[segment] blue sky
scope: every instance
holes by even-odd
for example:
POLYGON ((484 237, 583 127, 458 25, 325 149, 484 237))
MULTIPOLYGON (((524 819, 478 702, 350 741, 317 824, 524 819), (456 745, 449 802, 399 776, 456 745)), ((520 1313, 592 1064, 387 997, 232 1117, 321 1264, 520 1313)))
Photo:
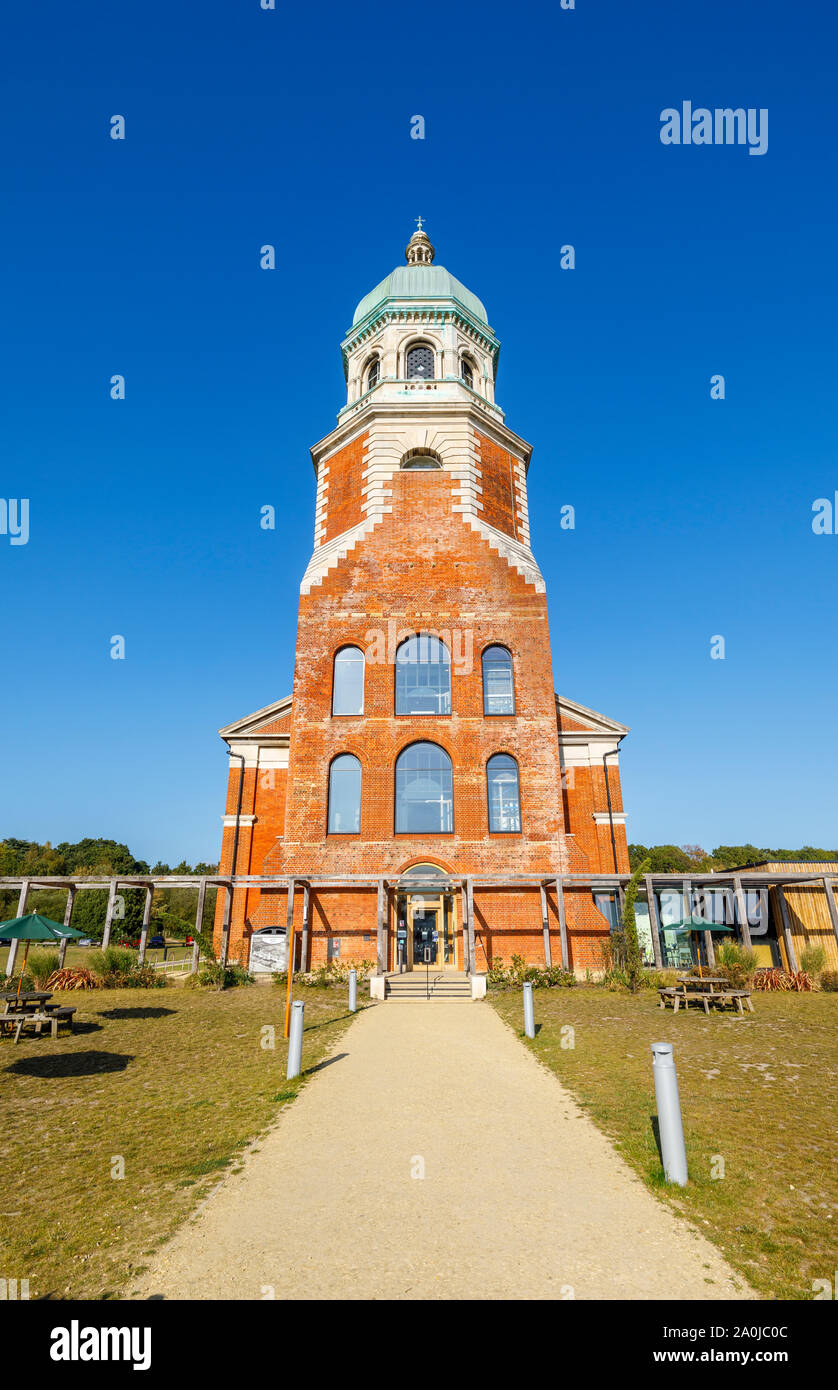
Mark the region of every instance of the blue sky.
POLYGON ((632 726, 621 759, 631 840, 837 846, 835 702, 837 537, 812 534, 812 502, 838 490, 835 427, 835 18, 828 6, 758 3, 537 5, 453 7, 324 4, 262 11, 258 3, 47 3, 7 16, 2 43, 3 205, 2 496, 31 499, 30 543, 16 547, 0 535, 0 597, 5 655, 1 834, 44 840, 114 836, 147 860, 216 859, 227 760, 216 728, 291 691, 298 583, 312 548, 313 476, 307 448, 330 430, 345 396, 338 347, 359 298, 400 262, 417 214, 425 216, 438 259, 482 298, 502 343, 497 394, 510 426, 534 444, 529 486, 535 550, 547 579, 557 689, 632 726), (769 151, 757 158, 741 147, 663 147, 659 112, 684 102, 769 109, 769 151), (268 502, 287 520, 284 531, 262 532, 258 512, 268 502), (262 244, 278 246, 278 270, 258 269, 262 244), (558 530, 557 507, 576 507, 576 531, 558 530), (559 270, 558 247, 575 245, 577 269, 559 270), (110 116, 125 115, 126 141, 109 139, 110 116), (126 376, 126 400, 108 398, 113 373, 126 376), (710 400, 712 374, 725 374, 726 400, 710 400), (126 660, 110 660, 111 635, 125 636, 126 660), (425 116, 426 140, 410 139, 410 116, 425 116), (725 661, 709 659, 714 634, 726 638, 725 661))

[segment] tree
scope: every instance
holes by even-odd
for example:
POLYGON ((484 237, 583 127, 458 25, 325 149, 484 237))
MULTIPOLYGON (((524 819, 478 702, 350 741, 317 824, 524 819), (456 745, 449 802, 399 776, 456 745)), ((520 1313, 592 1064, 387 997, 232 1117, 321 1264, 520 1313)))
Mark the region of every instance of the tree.
POLYGON ((625 892, 622 920, 628 987, 632 993, 638 992, 642 979, 642 961, 636 925, 635 903, 641 879, 649 870, 651 861, 648 857, 642 861, 634 871, 625 892))

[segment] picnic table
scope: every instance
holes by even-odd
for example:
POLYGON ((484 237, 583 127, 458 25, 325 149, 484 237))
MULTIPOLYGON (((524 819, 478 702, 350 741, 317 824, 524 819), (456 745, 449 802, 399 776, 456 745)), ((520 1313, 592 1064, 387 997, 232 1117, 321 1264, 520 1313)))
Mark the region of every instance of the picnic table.
POLYGON ((709 1015, 711 1003, 724 1007, 728 1004, 737 1007, 739 1014, 744 1015, 744 1004, 753 1013, 753 1007, 750 990, 733 989, 726 977, 707 975, 678 975, 676 986, 663 987, 659 989, 660 1007, 665 1008, 668 1003, 672 1004, 673 1012, 677 1013, 680 1003, 687 1009, 690 1002, 701 1003, 705 1013, 709 1015))

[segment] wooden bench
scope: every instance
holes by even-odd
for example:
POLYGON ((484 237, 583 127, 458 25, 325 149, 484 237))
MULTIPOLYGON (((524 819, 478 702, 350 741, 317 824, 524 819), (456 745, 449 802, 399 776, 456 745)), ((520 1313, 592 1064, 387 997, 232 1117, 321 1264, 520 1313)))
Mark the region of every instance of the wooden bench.
POLYGON ((667 1003, 673 1003, 676 992, 675 987, 670 986, 668 987, 659 987, 658 990, 660 1001, 659 1007, 662 1009, 666 1008, 667 1003))
POLYGON ((52 1008, 51 1013, 41 1012, 10 1012, 0 1015, 0 1031, 8 1026, 10 1032, 14 1029, 14 1042, 18 1043, 24 1026, 33 1025, 36 1036, 41 1036, 45 1024, 49 1024, 52 1038, 57 1039, 60 1023, 67 1023, 72 1033, 74 1029, 74 1015, 76 1011, 75 1007, 61 1006, 52 1008))
POLYGON ((743 1004, 746 1004, 750 1012, 754 1013, 750 990, 728 990, 718 997, 720 1003, 724 1004, 728 1002, 737 1006, 739 1014, 744 1016, 743 1004))

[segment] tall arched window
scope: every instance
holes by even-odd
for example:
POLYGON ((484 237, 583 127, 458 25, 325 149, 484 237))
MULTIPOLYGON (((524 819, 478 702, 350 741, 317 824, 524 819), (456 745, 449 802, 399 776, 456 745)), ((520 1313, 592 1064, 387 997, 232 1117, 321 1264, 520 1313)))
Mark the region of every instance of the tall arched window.
POLYGON ((367 374, 367 390, 371 390, 377 385, 380 378, 380 359, 376 356, 369 366, 367 374))
POLYGON ((506 754, 496 754, 487 762, 487 784, 490 832, 520 833, 521 827, 519 780, 518 765, 514 758, 506 754))
POLYGON ((364 683, 365 661, 363 650, 350 645, 341 649, 336 655, 334 661, 332 711, 332 715, 354 715, 363 713, 364 703, 364 683))
POLYGON ((447 648, 441 640, 429 634, 421 633, 408 639, 400 645, 396 653, 395 668, 395 714, 427 715, 447 715, 451 713, 451 683, 450 656, 447 648))
POLYGON ((469 388, 473 389, 473 368, 468 358, 464 357, 461 360, 460 374, 463 381, 469 388))
POLYGON ((453 833, 453 777, 451 760, 446 752, 435 744, 423 742, 411 745, 402 752, 396 763, 395 829, 397 833, 453 833))
POLYGON ((485 649, 482 658, 484 708, 484 715, 497 715, 514 714, 515 709, 512 656, 504 646, 495 645, 485 649))
POLYGON ((432 379, 434 375, 434 353, 432 348, 425 344, 419 344, 410 348, 407 354, 407 379, 432 379))
POLYGON ((341 754, 332 761, 329 771, 328 814, 328 833, 354 834, 360 832, 361 794, 361 765, 358 759, 350 754, 341 754))

